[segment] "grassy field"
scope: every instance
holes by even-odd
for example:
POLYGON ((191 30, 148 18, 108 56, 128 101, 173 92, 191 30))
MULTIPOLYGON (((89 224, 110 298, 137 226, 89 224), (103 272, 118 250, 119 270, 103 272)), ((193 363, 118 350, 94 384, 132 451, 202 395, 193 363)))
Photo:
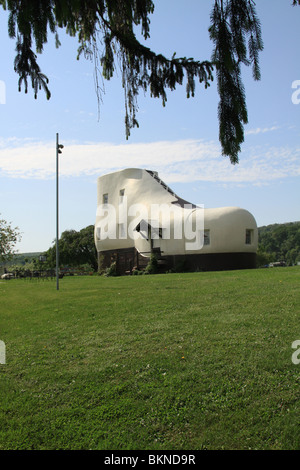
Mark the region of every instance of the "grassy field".
POLYGON ((60 279, 60 290, 56 291, 55 281, 15 280, 0 282, 0 339, 6 344, 6 364, 0 365, 0 450, 15 449, 195 450, 200 449, 300 449, 300 365, 292 363, 292 342, 300 339, 300 267, 223 272, 174 274, 112 278, 93 276, 60 279))

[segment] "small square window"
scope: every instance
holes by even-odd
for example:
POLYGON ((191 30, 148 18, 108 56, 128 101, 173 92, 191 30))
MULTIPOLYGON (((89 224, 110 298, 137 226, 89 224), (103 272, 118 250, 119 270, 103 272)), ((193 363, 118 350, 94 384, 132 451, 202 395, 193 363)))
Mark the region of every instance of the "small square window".
POLYGON ((253 241, 253 230, 251 229, 246 229, 245 242, 246 245, 251 245, 253 241))
POLYGON ((204 245, 210 245, 210 230, 204 230, 204 245))
POLYGON ((107 194, 103 194, 103 204, 107 204, 108 202, 108 194, 106 193, 107 194))

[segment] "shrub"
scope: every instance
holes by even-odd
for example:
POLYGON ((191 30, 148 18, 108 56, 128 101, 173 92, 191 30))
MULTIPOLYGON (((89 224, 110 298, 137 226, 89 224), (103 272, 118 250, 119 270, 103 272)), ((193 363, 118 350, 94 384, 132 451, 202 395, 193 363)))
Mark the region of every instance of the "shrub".
POLYGON ((156 255, 152 253, 149 260, 148 264, 145 269, 144 274, 156 274, 158 271, 158 262, 157 257, 156 255))
POLYGON ((117 276, 117 273, 116 262, 114 262, 109 266, 111 267, 106 268, 105 272, 104 273, 104 274, 106 277, 117 276))

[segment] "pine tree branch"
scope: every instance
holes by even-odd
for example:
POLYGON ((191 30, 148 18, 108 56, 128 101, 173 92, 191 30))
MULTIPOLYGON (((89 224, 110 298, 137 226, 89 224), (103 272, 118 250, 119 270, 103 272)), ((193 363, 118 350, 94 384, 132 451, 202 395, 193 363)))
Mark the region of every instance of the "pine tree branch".
MULTIPOLYGON (((17 39, 17 55, 15 59, 15 70, 19 76, 19 91, 24 83, 26 94, 30 79, 36 99, 39 90, 43 88, 49 100, 48 78, 39 69, 36 55, 32 49, 32 38, 35 42, 37 52, 42 52, 44 44, 47 40, 48 30, 55 34, 57 46, 59 43, 57 28, 63 28, 70 36, 77 36, 79 43, 78 58, 82 52, 87 57, 93 57, 95 62, 96 89, 99 107, 102 89, 99 84, 99 78, 111 79, 115 70, 115 57, 119 58, 125 97, 125 126, 127 139, 132 128, 137 126, 138 96, 140 91, 149 92, 152 97, 161 98, 163 106, 167 101, 167 91, 174 91, 177 85, 182 85, 186 80, 186 92, 187 98, 195 95, 196 80, 207 88, 213 80, 213 72, 216 71, 220 101, 218 110, 219 116, 219 135, 223 154, 229 157, 232 163, 237 163, 239 154, 244 137, 244 125, 248 121, 245 94, 241 76, 241 65, 252 66, 253 79, 260 80, 259 53, 263 47, 259 20, 256 15, 254 0, 215 0, 211 15, 210 37, 215 45, 211 60, 199 61, 187 57, 176 58, 175 53, 171 59, 156 53, 139 42, 133 31, 135 25, 142 25, 142 35, 146 40, 149 36, 149 15, 153 12, 154 4, 152 0, 79 0, 74 1, 70 0, 0 0, 0 4, 10 12, 8 26, 9 36, 17 39)), ((300 5, 300 0, 293 0, 293 5, 300 5)))

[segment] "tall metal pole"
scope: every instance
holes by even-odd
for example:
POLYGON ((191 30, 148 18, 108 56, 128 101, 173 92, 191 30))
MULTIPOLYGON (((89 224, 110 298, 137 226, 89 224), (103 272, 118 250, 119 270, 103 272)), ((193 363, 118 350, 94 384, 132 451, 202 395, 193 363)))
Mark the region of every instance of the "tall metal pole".
POLYGON ((57 132, 56 137, 56 289, 59 290, 59 242, 58 244, 59 238, 59 165, 58 161, 59 149, 59 136, 57 132))
POLYGON ((57 132, 56 137, 56 289, 59 290, 59 156, 62 152, 60 149, 64 148, 64 146, 59 144, 59 135, 57 132))

